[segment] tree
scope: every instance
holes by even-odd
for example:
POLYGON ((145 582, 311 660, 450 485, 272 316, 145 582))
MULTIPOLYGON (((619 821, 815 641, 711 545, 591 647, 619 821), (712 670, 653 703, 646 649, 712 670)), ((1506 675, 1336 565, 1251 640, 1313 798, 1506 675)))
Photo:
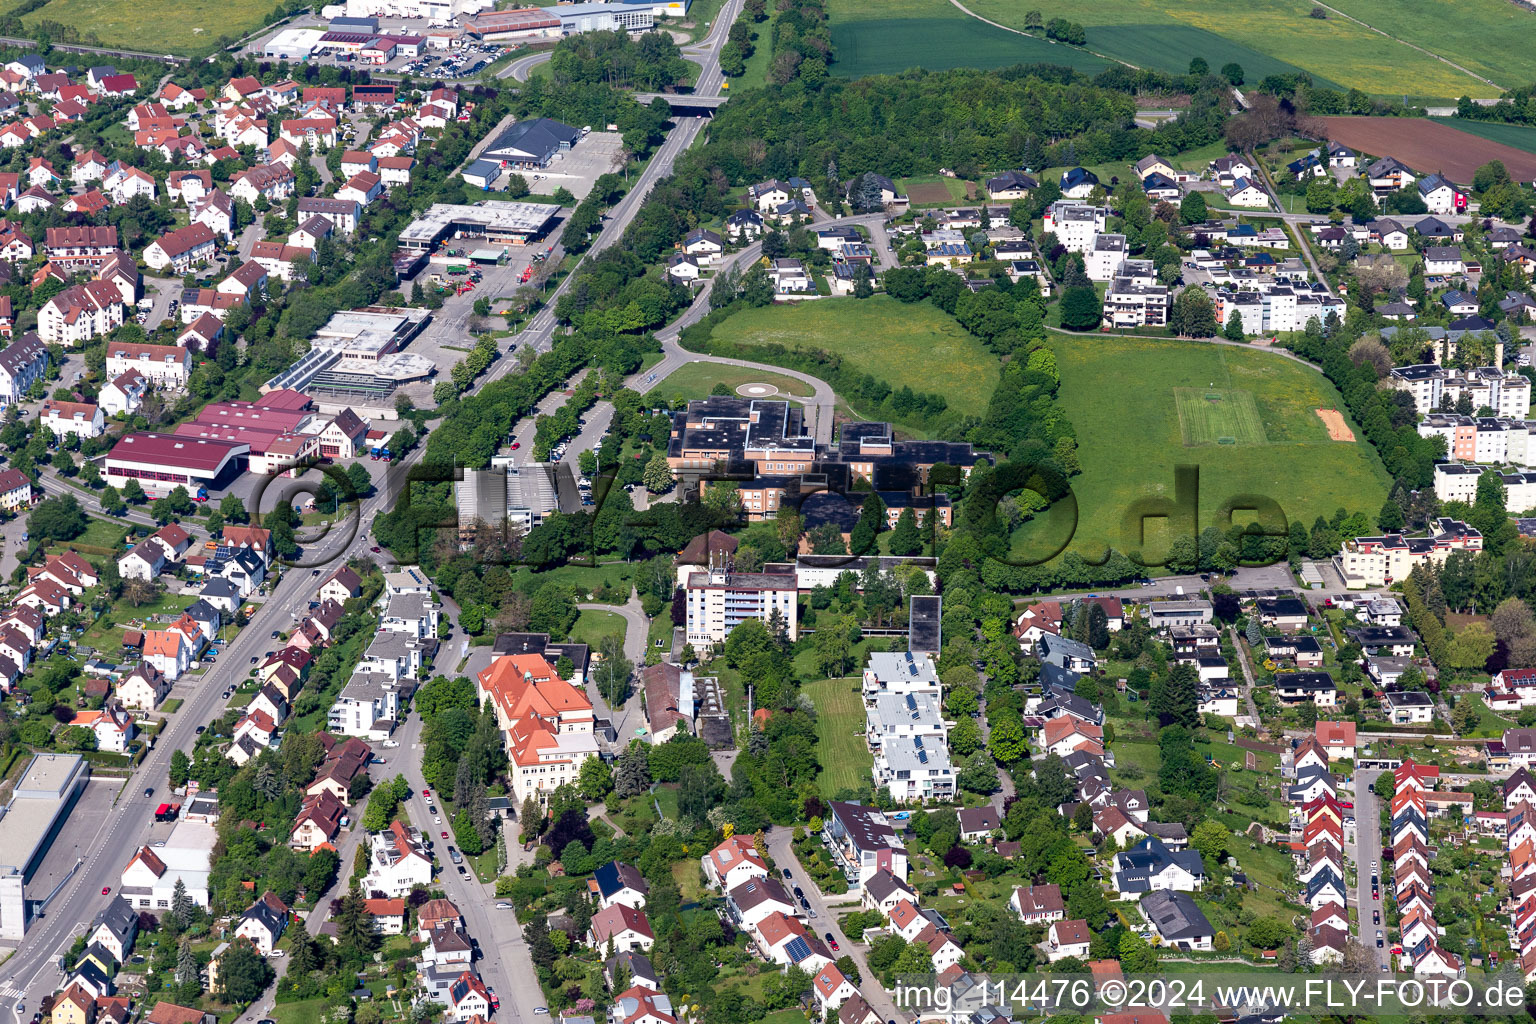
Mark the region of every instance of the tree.
POLYGON ((1471 670, 1482 670, 1494 652, 1495 644, 1495 633, 1485 622, 1477 621, 1468 624, 1454 635, 1447 649, 1447 657, 1453 667, 1471 670))
POLYGON ((642 482, 648 491, 653 494, 659 494, 670 490, 674 483, 674 476, 665 454, 658 451, 646 464, 642 477, 642 482))
MULTIPOLYGON (((220 501, 219 512, 227 522, 242 524, 249 522, 249 515, 241 498, 232 494, 228 494, 220 501)), ((136 482, 130 480, 130 487, 136 482)))
POLYGON ((1192 191, 1183 198, 1180 205, 1179 215, 1181 223, 1187 225, 1200 224, 1208 219, 1208 207, 1203 195, 1197 191, 1192 191))
POLYGON ((176 984, 185 990, 195 985, 200 990, 199 978, 200 968, 198 961, 192 949, 190 938, 184 934, 179 940, 177 954, 177 964, 174 976, 176 984))
POLYGON ((108 485, 102 489, 99 499, 103 511, 110 515, 118 515, 126 511, 126 503, 118 489, 111 485, 108 485))
POLYGON ((87 526, 87 519, 77 500, 72 495, 66 494, 61 497, 47 499, 37 506, 27 518, 28 532, 32 537, 65 541, 71 540, 83 533, 87 526))
POLYGON ((217 995, 222 1002, 233 1004, 250 1004, 260 997, 269 984, 272 973, 267 963, 250 943, 234 942, 225 952, 219 963, 217 995))
POLYGON ((957 781, 961 788, 969 792, 987 794, 994 792, 998 787, 999 778, 996 766, 991 758, 986 752, 978 750, 969 757, 958 774, 957 781))
POLYGON ((1173 302, 1169 317, 1168 326, 1177 335, 1187 337, 1209 337, 1217 333, 1218 326, 1213 302, 1202 288, 1191 287, 1183 290, 1173 302))
POLYGON ((175 748, 171 754, 168 775, 170 786, 178 789, 185 786, 190 778, 191 764, 191 759, 183 749, 175 748))
POLYGON ((1235 62, 1229 62, 1221 67, 1221 74, 1233 87, 1243 85, 1245 78, 1245 72, 1241 65, 1235 62))
POLYGON ((582 796, 592 802, 601 801, 613 787, 612 772, 607 763, 598 757, 588 757, 582 764, 579 774, 577 786, 582 796))
POLYGON ((124 501, 132 505, 143 505, 148 498, 137 480, 130 478, 122 489, 121 494, 124 501))
POLYGON ((1245 340, 1245 335, 1242 318, 1239 311, 1233 310, 1224 328, 1223 335, 1227 340, 1240 342, 1245 340))
POLYGON ((924 539, 918 528, 913 508, 909 506, 902 511, 888 541, 891 555, 900 556, 911 556, 920 554, 924 548, 924 539))
POLYGON ((192 922, 197 908, 187 892, 184 880, 178 876, 173 890, 170 913, 182 928, 186 927, 192 922))
POLYGON ((474 821, 469 809, 465 807, 459 810, 454 817, 453 826, 454 835, 462 851, 467 854, 476 855, 483 851, 483 842, 474 821))
POLYGON ((996 721, 992 722, 988 746, 994 758, 1004 766, 1016 763, 1028 755, 1025 733, 1021 719, 1016 711, 1008 710, 999 715, 996 721))
POLYGON ((1207 818, 1196 826, 1190 837, 1191 845, 1198 849, 1207 865, 1214 865, 1220 862, 1228 848, 1230 837, 1228 830, 1218 822, 1207 818))
POLYGON ((1061 312, 1062 326, 1069 329, 1082 331, 1096 329, 1102 320, 1102 304, 1096 291, 1090 284, 1065 288, 1061 301, 1061 312))

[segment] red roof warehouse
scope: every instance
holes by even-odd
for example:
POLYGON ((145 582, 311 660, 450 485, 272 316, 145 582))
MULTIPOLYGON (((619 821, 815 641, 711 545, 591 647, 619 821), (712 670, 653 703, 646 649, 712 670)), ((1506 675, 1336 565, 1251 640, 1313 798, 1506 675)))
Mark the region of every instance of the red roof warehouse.
POLYGON ((139 432, 124 436, 114 447, 105 460, 107 481, 120 488, 130 479, 137 479, 144 490, 154 496, 162 496, 183 485, 192 493, 200 486, 213 484, 239 457, 249 456, 249 444, 206 438, 189 437, 155 432, 139 432))

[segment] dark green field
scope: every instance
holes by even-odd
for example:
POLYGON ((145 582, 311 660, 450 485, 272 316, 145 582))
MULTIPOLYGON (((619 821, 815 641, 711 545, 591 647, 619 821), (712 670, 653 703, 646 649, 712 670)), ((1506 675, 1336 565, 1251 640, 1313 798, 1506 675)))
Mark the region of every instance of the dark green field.
POLYGON ((832 38, 838 58, 832 69, 839 77, 856 78, 879 74, 895 74, 917 66, 934 71, 963 67, 986 69, 1022 64, 1047 63, 1066 66, 1089 73, 1097 73, 1110 65, 1107 61, 1071 47, 1005 31, 969 18, 940 17, 932 18, 902 18, 832 23, 832 38))
POLYGON ((1506 145, 1527 152, 1536 153, 1536 127, 1464 119, 1453 117, 1431 119, 1448 126, 1490 141, 1506 145))
MULTIPOLYGON (((1243 66, 1246 82, 1256 83, 1268 75, 1295 73, 1300 68, 1197 26, 1176 24, 1095 25, 1089 36, 1089 44, 1093 49, 1136 65, 1178 74, 1186 73, 1192 57, 1203 57, 1214 71, 1231 61, 1243 66)), ((1314 74, 1314 81, 1319 85, 1340 89, 1344 87, 1314 74)))

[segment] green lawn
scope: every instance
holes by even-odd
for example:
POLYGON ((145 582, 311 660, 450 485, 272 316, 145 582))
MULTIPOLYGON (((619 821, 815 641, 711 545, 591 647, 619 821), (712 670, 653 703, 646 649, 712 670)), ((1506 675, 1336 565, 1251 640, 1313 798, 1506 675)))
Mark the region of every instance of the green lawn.
POLYGON ((768 9, 769 16, 764 22, 756 24, 749 23, 750 30, 756 34, 753 53, 745 62, 745 71, 740 77, 728 80, 731 89, 736 90, 764 86, 767 81, 767 74, 772 60, 771 45, 772 33, 776 12, 771 4, 768 9))
POLYGON ((195 601, 197 597, 177 594, 165 594, 155 602, 136 607, 125 599, 121 599, 80 637, 80 644, 114 656, 121 646, 122 632, 127 629, 155 628, 151 617, 158 615, 175 615, 186 609, 195 601))
MULTIPOLYGON (((1071 546, 1080 553, 1101 555, 1107 546, 1128 552, 1140 545, 1122 532, 1122 518, 1137 500, 1172 498, 1175 465, 1197 465, 1199 526, 1214 525, 1222 503, 1238 495, 1259 494, 1276 502, 1287 517, 1308 523, 1339 508, 1372 512, 1381 506, 1389 482, 1375 454, 1365 442, 1332 442, 1314 409, 1341 407, 1339 394, 1318 372, 1273 353, 1215 345, 1122 338, 1061 338, 1052 339, 1061 375, 1060 404, 1076 428, 1083 473, 1071 480, 1079 517, 1071 546), (1220 437, 1239 439, 1235 433, 1220 433, 1217 443, 1188 444, 1179 415, 1192 400, 1179 401, 1179 389, 1193 389, 1195 406, 1206 405, 1205 394, 1247 393, 1241 408, 1257 412, 1256 424, 1244 413, 1244 443, 1219 444, 1220 437)), ((1065 503, 1059 503, 1031 531, 1060 536, 1065 503)), ((1161 522, 1147 523, 1147 553, 1160 552, 1167 541, 1161 522)), ((1227 415, 1222 431, 1239 431, 1238 419, 1227 415)))
MULTIPOLYGON (((1431 56, 1338 15, 1320 19, 1308 17, 1312 6, 1307 0, 1257 0, 1237 8, 1226 0, 1185 0, 1173 5, 1150 0, 1104 0, 1084 5, 1057 0, 1042 4, 1018 4, 1008 0, 967 0, 966 6, 980 16, 1014 27, 1022 27, 1027 10, 1040 10, 1044 18, 1065 17, 1086 26, 1087 48, 1136 65, 1182 72, 1193 57, 1203 57, 1215 70, 1231 59, 1242 65, 1250 84, 1279 67, 1294 66, 1310 73, 1319 85, 1334 82, 1378 95, 1400 95, 1406 91, 1428 96, 1493 95, 1491 87, 1431 56)), ((1528 34, 1505 31, 1506 38, 1494 44, 1489 31, 1497 22, 1478 13, 1467 27, 1481 46, 1492 45, 1511 54, 1530 49, 1528 34)), ((1455 12, 1421 20, 1414 30, 1438 37, 1421 44, 1456 61, 1461 48, 1438 39, 1440 25, 1462 16, 1459 4, 1455 12)), ((1398 5, 1386 12, 1379 5, 1368 8, 1385 32, 1398 32, 1398 5)), ((1480 0, 1474 11, 1492 10, 1498 0, 1480 0)), ((1428 6, 1436 0, 1404 0, 1412 6, 1428 6)), ((1536 76, 1535 67, 1518 80, 1529 81, 1536 76)), ((1439 0, 1448 12, 1450 0, 1439 0)))
POLYGON ((918 190, 917 197, 912 198, 912 208, 919 208, 925 205, 936 206, 945 206, 957 202, 964 202, 971 198, 967 192, 967 181, 958 178, 936 175, 924 175, 898 179, 896 183, 899 189, 911 197, 915 186, 918 190), (939 188, 943 191, 944 198, 939 200, 938 193, 939 188))
POLYGON ((207 52, 221 36, 235 38, 262 25, 267 16, 278 6, 276 0, 137 0, 129 5, 108 0, 52 0, 22 18, 27 28, 40 21, 70 25, 86 36, 94 34, 103 45, 115 45, 158 53, 165 52, 192 54, 207 52))
POLYGON ((744 345, 777 342, 786 346, 822 349, 843 355, 858 370, 884 379, 895 389, 906 385, 918 392, 938 392, 946 397, 950 411, 977 416, 983 413, 997 380, 998 360, 952 318, 928 303, 905 304, 884 295, 866 299, 839 298, 750 309, 735 314, 714 329, 714 339, 744 345))
POLYGON ((1431 119, 1453 128, 1481 138, 1532 153, 1536 153, 1536 127, 1495 122, 1488 122, 1451 117, 1431 119))
POLYGON ((682 367, 657 384, 652 390, 652 394, 669 401, 680 399, 690 400, 707 397, 717 384, 723 384, 735 394, 741 385, 755 383, 768 384, 778 389, 780 395, 806 397, 811 396, 812 388, 803 382, 788 376, 741 367, 694 361, 682 367))
POLYGON ((871 783, 872 756, 861 733, 865 725, 866 716, 859 690, 859 678, 841 678, 808 683, 801 689, 813 701, 817 711, 818 759, 822 766, 819 782, 823 794, 829 797, 844 789, 854 789, 871 783))
POLYGON ((571 632, 571 639, 577 642, 586 643, 595 650, 604 636, 616 635, 622 638, 625 634, 626 622, 622 616, 614 612, 589 610, 582 610, 571 632))

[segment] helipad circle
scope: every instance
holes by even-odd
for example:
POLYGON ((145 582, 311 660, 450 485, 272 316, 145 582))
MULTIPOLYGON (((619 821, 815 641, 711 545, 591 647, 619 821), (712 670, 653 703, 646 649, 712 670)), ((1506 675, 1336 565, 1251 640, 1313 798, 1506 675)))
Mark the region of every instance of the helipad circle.
POLYGON ((736 389, 739 395, 751 398, 762 398, 771 397, 777 394, 778 390, 776 386, 764 383, 745 383, 736 389))

